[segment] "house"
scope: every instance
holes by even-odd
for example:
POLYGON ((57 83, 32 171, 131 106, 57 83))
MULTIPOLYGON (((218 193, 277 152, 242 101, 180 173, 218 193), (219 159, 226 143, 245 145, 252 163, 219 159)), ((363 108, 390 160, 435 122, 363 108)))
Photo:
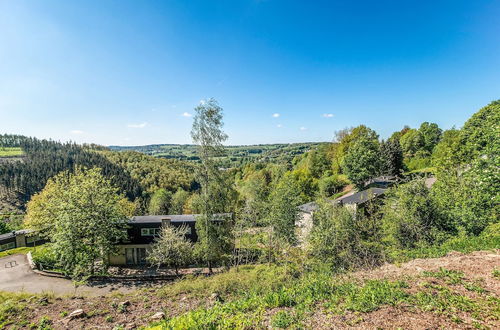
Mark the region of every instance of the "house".
POLYGON ((345 206, 355 211, 357 211, 359 207, 364 207, 366 204, 383 195, 388 189, 382 188, 371 188, 364 190, 348 196, 337 200, 338 204, 345 206))
MULTIPOLYGON (((334 200, 328 200, 328 202, 334 205, 341 205, 350 209, 354 212, 358 212, 358 209, 363 208, 367 205, 367 203, 383 195, 388 189, 374 187, 346 196, 338 198, 334 200)), ((301 242, 305 242, 312 228, 313 224, 314 213, 318 210, 319 206, 316 202, 308 202, 310 203, 303 204, 298 207, 298 217, 296 222, 296 226, 299 231, 299 239, 301 242)), ((374 179, 372 183, 381 182, 387 183, 386 179, 378 181, 374 179)))
POLYGON ((44 243, 44 241, 36 235, 29 235, 33 233, 33 230, 25 229, 14 231, 0 235, 0 251, 3 251, 15 248, 22 247, 30 247, 44 243))
MULTIPOLYGON (((108 261, 110 265, 120 266, 125 265, 143 265, 147 264, 147 255, 151 245, 159 235, 163 226, 173 226, 175 227, 186 226, 188 230, 186 238, 192 242, 196 242, 198 238, 195 227, 197 215, 156 215, 154 216, 135 216, 127 220, 127 239, 121 242, 117 246, 118 250, 116 254, 110 255, 108 261)), ((222 221, 232 214, 221 214, 213 221, 222 221)))

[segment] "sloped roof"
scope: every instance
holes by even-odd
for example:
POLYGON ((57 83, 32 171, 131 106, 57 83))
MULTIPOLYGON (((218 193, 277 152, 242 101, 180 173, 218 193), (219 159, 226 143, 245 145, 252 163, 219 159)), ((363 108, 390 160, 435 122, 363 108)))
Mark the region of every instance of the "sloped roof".
MULTIPOLYGON (((129 219, 128 223, 161 223, 163 219, 169 219, 171 223, 180 222, 195 222, 198 215, 196 214, 185 214, 181 215, 157 215, 139 216, 135 216, 129 219)), ((219 214, 221 218, 230 216, 232 214, 219 214)))
POLYGON ((369 189, 362 191, 346 197, 339 200, 339 203, 344 204, 362 204, 372 199, 385 193, 388 189, 378 188, 369 188, 369 189))

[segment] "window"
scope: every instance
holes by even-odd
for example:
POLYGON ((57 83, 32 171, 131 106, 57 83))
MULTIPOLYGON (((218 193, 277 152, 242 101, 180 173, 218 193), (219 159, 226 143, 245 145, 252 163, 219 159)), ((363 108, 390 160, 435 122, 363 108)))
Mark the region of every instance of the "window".
POLYGON ((30 236, 26 238, 26 243, 29 244, 34 243, 40 240, 41 239, 37 236, 30 236))
POLYGON ((160 232, 160 228, 141 228, 141 236, 159 236, 160 232))
POLYGON ((11 242, 9 243, 5 243, 7 244, 0 245, 0 251, 2 251, 15 248, 16 246, 15 242, 11 242))

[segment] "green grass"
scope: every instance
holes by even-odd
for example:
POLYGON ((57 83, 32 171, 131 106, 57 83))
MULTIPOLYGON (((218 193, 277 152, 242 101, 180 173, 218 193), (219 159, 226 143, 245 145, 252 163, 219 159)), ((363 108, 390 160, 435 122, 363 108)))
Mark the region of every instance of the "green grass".
POLYGON ((13 157, 22 156, 23 154, 23 152, 21 148, 17 147, 0 147, 0 157, 13 157))
POLYGON ((26 254, 29 252, 34 250, 36 248, 30 247, 18 247, 20 248, 16 248, 0 252, 0 258, 15 254, 26 254))
MULTIPOLYGON (((0 291, 0 330, 14 323, 18 325, 27 320, 31 317, 28 307, 35 308, 37 304, 43 305, 49 300, 54 298, 53 294, 47 293, 41 294, 25 293, 27 292, 13 293, 0 291)), ((35 328, 42 329, 48 329, 48 326, 51 320, 43 316, 39 324, 35 326, 35 328)))

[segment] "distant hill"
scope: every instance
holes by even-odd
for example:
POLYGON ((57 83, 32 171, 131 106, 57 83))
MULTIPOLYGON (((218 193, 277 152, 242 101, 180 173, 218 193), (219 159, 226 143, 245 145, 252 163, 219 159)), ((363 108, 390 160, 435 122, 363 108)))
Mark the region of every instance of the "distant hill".
MULTIPOLYGON (((227 156, 222 160, 227 166, 231 166, 249 161, 276 162, 287 162, 292 160, 296 155, 300 155, 326 142, 306 142, 304 143, 277 144, 242 145, 230 146, 225 147, 227 156)), ((109 146, 110 149, 116 151, 136 151, 157 157, 193 161, 199 161, 197 153, 196 145, 184 144, 155 144, 157 145, 134 146, 109 146)))

